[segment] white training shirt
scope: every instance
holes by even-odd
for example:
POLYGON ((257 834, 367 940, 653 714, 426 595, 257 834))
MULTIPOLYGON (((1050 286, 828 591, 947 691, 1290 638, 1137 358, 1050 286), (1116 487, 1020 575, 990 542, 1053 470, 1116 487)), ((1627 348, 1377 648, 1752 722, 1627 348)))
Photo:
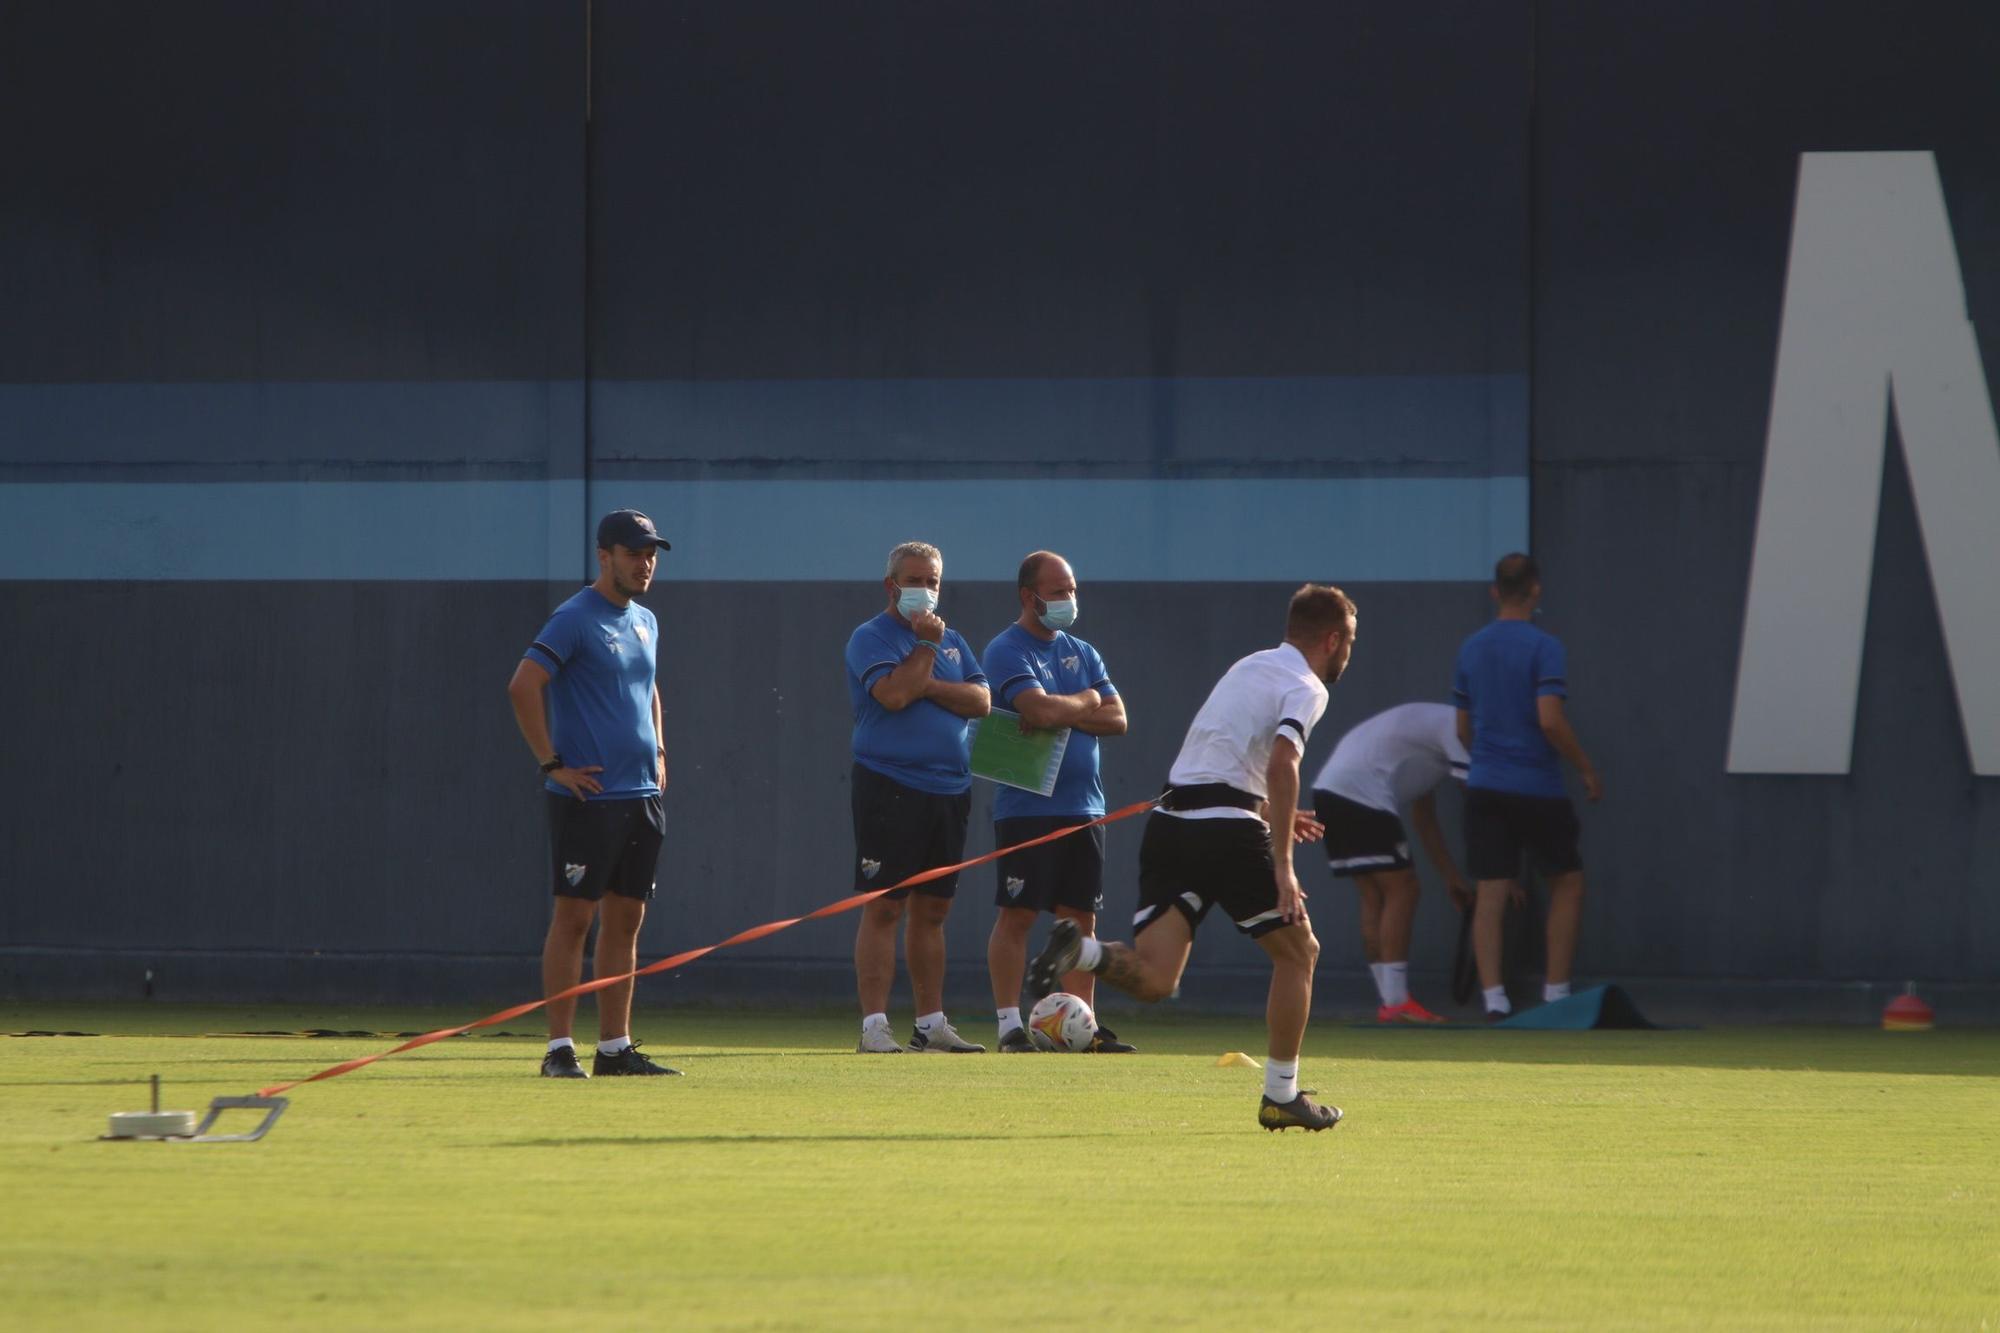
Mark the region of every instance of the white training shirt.
MULTIPOLYGON (((1296 647, 1286 644, 1241 658, 1219 680, 1190 725, 1168 780, 1173 787, 1221 783, 1262 798, 1268 797, 1266 775, 1275 737, 1283 733, 1303 756, 1307 738, 1328 704, 1327 688, 1296 647)), ((1162 811, 1183 818, 1261 818, 1256 812, 1232 807, 1215 807, 1191 811, 1162 811)))
POLYGON ((1341 738, 1314 781, 1314 789, 1327 791, 1367 807, 1392 813, 1450 777, 1465 778, 1469 760, 1456 732, 1457 709, 1445 704, 1413 703, 1396 706, 1358 724, 1341 738))

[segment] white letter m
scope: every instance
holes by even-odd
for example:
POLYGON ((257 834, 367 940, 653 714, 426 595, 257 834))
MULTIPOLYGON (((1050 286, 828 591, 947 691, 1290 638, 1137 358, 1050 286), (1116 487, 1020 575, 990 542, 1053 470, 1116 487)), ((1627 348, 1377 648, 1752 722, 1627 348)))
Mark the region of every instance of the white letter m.
POLYGON ((1890 407, 1893 403, 1972 767, 1976 775, 2000 775, 2000 450, 1936 165, 1930 152, 1803 153, 1727 766, 1731 773, 1842 774, 1849 770, 1890 407))

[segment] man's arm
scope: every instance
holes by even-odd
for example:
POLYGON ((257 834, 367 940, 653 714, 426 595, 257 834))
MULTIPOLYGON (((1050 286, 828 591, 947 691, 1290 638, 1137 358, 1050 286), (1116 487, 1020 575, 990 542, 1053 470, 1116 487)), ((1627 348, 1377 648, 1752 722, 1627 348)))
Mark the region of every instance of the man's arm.
POLYGON ((1538 720, 1543 734, 1561 756, 1576 768, 1584 784, 1587 797, 1592 802, 1600 800, 1602 788, 1598 774, 1567 721, 1563 697, 1556 695, 1543 695, 1537 699, 1538 720))
POLYGON ((651 705, 657 750, 656 759, 658 785, 664 790, 668 782, 668 766, 666 748, 664 744, 663 711, 657 683, 653 687, 651 705))
POLYGON ((1097 708, 1072 724, 1075 729, 1096 736, 1111 736, 1127 734, 1128 724, 1122 696, 1114 694, 1102 699, 1097 708))
POLYGON ((1294 844, 1300 785, 1300 753, 1289 736, 1281 734, 1274 740, 1266 774, 1267 790, 1266 813, 1271 832, 1271 845, 1279 910, 1284 921, 1291 925, 1305 919, 1304 894, 1296 878, 1292 850, 1294 844))
POLYGON ((1472 897, 1457 865, 1451 855, 1437 816, 1435 794, 1427 791, 1412 802, 1411 815, 1419 840, 1432 864, 1445 879, 1449 896, 1460 908, 1471 905, 1472 897))
POLYGON ((1473 729, 1471 713, 1467 708, 1458 708, 1456 712, 1456 730, 1460 743, 1469 753, 1473 743, 1473 729))
POLYGON ((991 712, 990 692, 984 683, 942 681, 933 677, 928 680, 923 697, 964 718, 973 719, 984 717, 991 712))
MULTIPOLYGON (((517 725, 535 757, 538 766, 547 762, 556 754, 547 726, 544 691, 550 677, 548 672, 532 660, 523 658, 518 664, 507 688, 517 725)), ((547 776, 581 800, 589 793, 602 792, 602 786, 592 775, 602 771, 602 765, 576 767, 565 765, 549 772, 547 776)))
POLYGON ((1050 730, 1066 727, 1079 727, 1104 701, 1096 690, 1088 688, 1072 694, 1051 695, 1038 687, 1019 691, 1012 700, 1013 708, 1030 728, 1050 730))

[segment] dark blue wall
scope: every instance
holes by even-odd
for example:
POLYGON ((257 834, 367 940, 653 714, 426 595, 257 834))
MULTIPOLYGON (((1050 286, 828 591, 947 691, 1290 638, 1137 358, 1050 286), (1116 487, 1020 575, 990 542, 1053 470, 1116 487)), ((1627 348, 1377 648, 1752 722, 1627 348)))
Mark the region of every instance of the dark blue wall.
MULTIPOLYGON (((1872 5, 1534 3, 1250 5, 597 4, 570 4, 71 6, 0 12, 0 122, 15 127, 0 255, 0 523, 0 595, 23 754, 1 779, 0 994, 128 994, 151 965, 162 994, 493 997, 527 993, 544 910, 538 796, 500 689, 523 643, 585 568, 591 514, 625 501, 647 504, 678 539, 656 596, 676 781, 649 954, 700 943, 841 893, 849 854, 842 641, 876 606, 868 553, 917 535, 946 548, 946 614, 978 644, 1012 616, 1004 554, 1046 542, 1084 553, 1085 622, 1131 703, 1133 734, 1105 748, 1114 802, 1154 790, 1209 682, 1235 656, 1273 641, 1284 596, 1305 577, 1345 582, 1362 605, 1361 643, 1308 759, 1375 709, 1444 692, 1452 649, 1487 613, 1478 569, 1529 532, 1548 569, 1548 625, 1570 644, 1576 721, 1611 790, 1584 818, 1593 889, 1579 965, 1672 994, 1743 994, 1763 1012, 1866 1012, 1851 983, 1944 982, 1992 1007, 2000 935, 2000 786, 1969 775, 1906 483, 1889 467, 1853 773, 1845 778, 1727 777, 1722 769, 1799 152, 1864 147, 1936 151, 1986 365, 2000 365, 2000 173, 1989 152, 2000 96, 1980 59, 2000 30, 1987 6, 1934 4, 1886 26, 1872 5), (1324 523, 1256 524, 1187 561, 1147 498, 1173 493, 1218 506, 1316 486, 1324 523), (1011 482, 1128 498, 1052 535, 1011 482), (1350 570, 1358 495, 1396 507, 1350 570), (1172 580, 1093 579, 1129 554, 1172 580), (65 504, 116 516, 108 532, 48 517, 65 504)), ((849 927, 825 922, 658 983, 662 994, 723 995, 768 985, 844 1002, 849 927)), ((1364 997, 1346 891, 1309 866, 1333 1003, 1364 997)), ((951 925, 955 1003, 980 1004, 991 872, 973 873, 951 925)), ((1251 951, 1211 930, 1187 989, 1191 1003, 1241 999, 1251 951)), ((1446 959, 1453 921, 1434 893, 1419 916, 1418 967, 1446 959)), ((1130 904, 1136 834, 1111 833, 1113 919, 1130 904)))

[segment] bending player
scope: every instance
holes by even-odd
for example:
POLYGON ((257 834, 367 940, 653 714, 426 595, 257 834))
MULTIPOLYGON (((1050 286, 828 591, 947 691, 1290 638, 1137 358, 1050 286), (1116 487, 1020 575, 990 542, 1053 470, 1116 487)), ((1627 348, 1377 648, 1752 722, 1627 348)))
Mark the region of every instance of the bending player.
POLYGON ((1434 789, 1449 777, 1465 779, 1469 757, 1457 734, 1457 710, 1445 704, 1411 703, 1394 707, 1357 725, 1342 737, 1314 780, 1314 811, 1325 829, 1325 846, 1333 875, 1354 880, 1359 894, 1361 932, 1380 1000, 1376 1018, 1381 1022, 1440 1023, 1445 1021, 1409 996, 1407 978, 1411 925, 1420 890, 1399 811, 1405 804, 1429 859, 1444 878, 1454 904, 1470 908, 1473 897, 1450 853, 1436 814, 1434 789))
POLYGON ((1325 1129, 1341 1120, 1340 1108, 1320 1105, 1298 1087, 1298 1057, 1310 1009, 1312 976, 1319 952, 1293 865, 1293 843, 1317 840, 1322 830, 1314 816, 1299 809, 1300 763, 1311 729, 1327 707, 1327 685, 1338 679, 1350 658, 1356 631, 1355 605, 1338 588, 1307 584, 1291 597, 1283 645, 1239 659, 1220 679, 1189 727, 1158 809, 1149 817, 1140 852, 1140 902, 1131 945, 1084 938, 1073 920, 1059 919, 1028 971, 1028 988, 1036 1000, 1054 990, 1062 974, 1083 969, 1144 1001, 1155 1002, 1175 992, 1185 968, 1195 930, 1212 906, 1218 906, 1272 958, 1273 970, 1267 1009, 1269 1059, 1258 1119, 1266 1129, 1325 1129))

